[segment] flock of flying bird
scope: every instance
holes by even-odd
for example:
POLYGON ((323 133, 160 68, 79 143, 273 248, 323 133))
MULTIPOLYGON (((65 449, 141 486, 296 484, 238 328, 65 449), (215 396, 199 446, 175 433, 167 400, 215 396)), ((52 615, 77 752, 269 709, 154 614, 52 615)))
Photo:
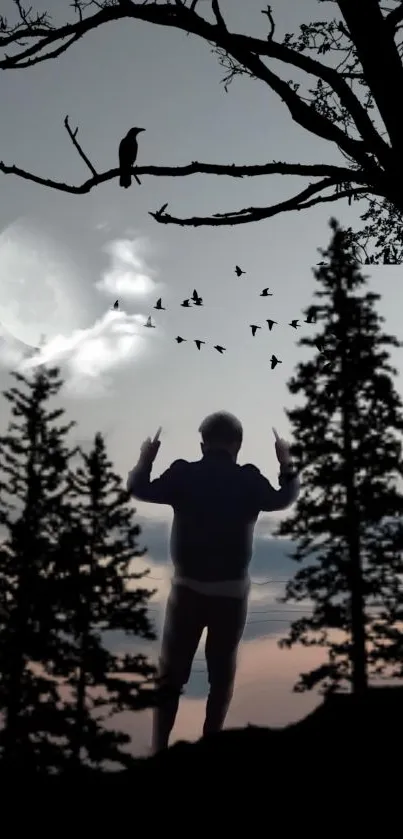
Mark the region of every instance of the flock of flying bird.
MULTIPOLYGON (((195 288, 191 297, 184 299, 180 305, 185 308, 189 308, 192 306, 203 306, 203 298, 200 296, 195 288)), ((167 311, 162 304, 162 298, 159 298, 153 308, 158 311, 167 311)), ((273 354, 271 357, 271 369, 274 369, 281 361, 273 354)), ((145 328, 155 328, 155 324, 153 324, 151 315, 149 316, 144 324, 145 328)), ((263 328, 257 324, 249 324, 252 332, 252 337, 255 337, 257 330, 263 328)), ((316 345, 320 353, 328 360, 323 344, 318 342, 316 345)), ((294 319, 288 325, 296 330, 300 326, 299 319, 294 319)), ((199 351, 206 342, 199 339, 193 339, 196 346, 199 351)), ((266 288, 264 288, 259 296, 264 297, 270 297, 274 295, 266 288)), ((278 322, 270 319, 266 319, 268 326, 270 332, 274 325, 278 325, 278 322)), ((212 347, 221 354, 225 352, 226 348, 218 344, 212 347)), ((235 268, 235 272, 238 277, 246 273, 237 265, 235 268)), ((175 339, 178 344, 189 340, 178 335, 175 339)), ((308 317, 304 322, 310 324, 315 323, 315 317, 308 317)), ((119 300, 116 300, 113 307, 114 311, 119 309, 119 300)))

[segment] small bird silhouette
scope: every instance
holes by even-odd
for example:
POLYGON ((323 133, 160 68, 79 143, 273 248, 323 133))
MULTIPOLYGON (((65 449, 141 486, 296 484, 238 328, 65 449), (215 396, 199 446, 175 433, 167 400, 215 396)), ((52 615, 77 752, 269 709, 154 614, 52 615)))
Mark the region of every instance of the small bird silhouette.
POLYGON ((178 344, 182 342, 185 342, 187 339, 182 338, 181 336, 177 336, 176 339, 175 339, 178 344))
POLYGON ((289 325, 297 329, 299 325, 298 319, 297 319, 290 322, 289 325))
POLYGON ((151 328, 155 328, 155 325, 152 324, 152 320, 150 315, 147 319, 147 322, 143 325, 146 327, 151 328))
MULTIPOLYGON (((131 173, 131 169, 137 158, 138 148, 137 137, 139 133, 145 131, 145 129, 135 127, 130 129, 126 135, 121 141, 119 147, 120 186, 126 188, 130 187, 132 182, 131 173)), ((139 178, 135 175, 137 182, 140 183, 139 178)))
POLYGON ((215 345, 214 347, 219 353, 223 353, 224 352, 226 348, 223 347, 219 345, 215 345))
POLYGON ((282 361, 278 359, 277 359, 275 355, 272 355, 271 360, 271 369, 274 369, 278 363, 282 363, 282 361))
POLYGON ((119 309, 119 300, 116 300, 113 306, 114 311, 119 309))
POLYGON ((316 323, 316 318, 314 314, 310 314, 304 322, 308 324, 311 324, 316 323))
POLYGON ((183 307, 190 307, 191 304, 189 299, 185 299, 180 305, 183 307))
POLYGON ((242 276, 240 275, 247 273, 241 269, 237 264, 235 267, 235 272, 238 277, 242 276))
POLYGON ((320 353, 324 353, 325 351, 325 342, 319 339, 315 343, 316 348, 317 348, 320 353))
POLYGON ((276 324, 278 323, 272 320, 267 319, 267 323, 270 331, 271 331, 274 324, 278 325, 276 324))
POLYGON ((154 309, 159 310, 166 310, 162 305, 162 300, 160 297, 157 301, 156 306, 155 304, 154 309))
POLYGON ((195 343, 199 351, 201 347, 201 345, 207 343, 204 341, 200 341, 202 340, 195 339, 195 343))
POLYGON ((250 325, 250 327, 252 331, 252 336, 254 337, 256 333, 257 329, 261 329, 261 327, 257 325, 250 325))
POLYGON ((264 288, 260 295, 261 296, 265 296, 263 297, 269 296, 273 296, 273 293, 269 293, 269 288, 264 288))
POLYGON ((203 305, 203 301, 201 297, 198 294, 197 290, 195 288, 192 295, 192 301, 193 301, 195 305, 203 305))

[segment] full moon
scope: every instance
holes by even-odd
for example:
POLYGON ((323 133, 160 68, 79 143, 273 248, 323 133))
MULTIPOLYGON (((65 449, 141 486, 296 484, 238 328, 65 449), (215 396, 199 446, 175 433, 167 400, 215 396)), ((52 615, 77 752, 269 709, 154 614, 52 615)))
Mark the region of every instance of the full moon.
POLYGON ((58 335, 67 335, 80 326, 80 301, 77 285, 78 268, 58 244, 28 222, 18 221, 9 227, 0 234, 0 323, 11 336, 31 347, 37 347, 43 339, 48 340, 58 335))

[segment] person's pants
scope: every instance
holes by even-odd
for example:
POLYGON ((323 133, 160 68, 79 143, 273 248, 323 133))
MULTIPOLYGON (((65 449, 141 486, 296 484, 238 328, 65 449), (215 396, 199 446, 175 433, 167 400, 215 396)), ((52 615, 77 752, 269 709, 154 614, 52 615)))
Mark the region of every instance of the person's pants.
POLYGON ((206 715, 203 731, 204 736, 222 729, 233 694, 238 646, 243 634, 247 616, 248 596, 240 598, 201 594, 181 585, 173 585, 167 603, 159 664, 159 675, 161 687, 161 698, 153 715, 153 728, 152 749, 155 753, 168 746, 169 737, 174 724, 182 691, 189 679, 193 661, 203 630, 207 627, 205 651, 210 690, 207 702, 206 715))

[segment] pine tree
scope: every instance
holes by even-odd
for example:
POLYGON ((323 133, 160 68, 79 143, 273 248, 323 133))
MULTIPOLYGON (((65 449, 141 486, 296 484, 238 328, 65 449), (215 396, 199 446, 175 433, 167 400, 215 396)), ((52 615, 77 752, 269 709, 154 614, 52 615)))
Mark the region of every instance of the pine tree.
POLYGON ((31 381, 16 372, 12 374, 20 387, 13 387, 3 394, 11 405, 11 420, 6 434, 0 438, 0 523, 4 536, 0 548, 0 711, 5 721, 0 736, 3 761, 9 768, 46 770, 60 765, 60 750, 55 739, 60 733, 61 718, 57 706, 57 687, 47 671, 48 659, 59 656, 55 622, 55 603, 52 574, 62 518, 70 452, 67 442, 68 433, 74 424, 60 425, 59 421, 64 413, 62 409, 48 410, 46 403, 59 392, 62 385, 57 369, 40 370, 31 381))
POLYGON ((308 558, 314 562, 299 570, 287 584, 283 602, 299 602, 309 598, 313 604, 312 615, 292 623, 288 636, 279 642, 281 647, 290 647, 297 643, 325 647, 328 662, 308 673, 301 674, 295 690, 309 690, 321 683, 323 693, 328 693, 348 683, 355 694, 362 695, 367 690, 369 678, 378 673, 387 674, 388 667, 402 649, 402 629, 399 625, 399 605, 402 601, 403 546, 401 520, 403 509, 403 497, 396 484, 403 473, 400 436, 403 429, 402 401, 394 388, 392 378, 397 372, 389 363, 389 347, 403 347, 397 338, 381 333, 383 319, 377 314, 374 305, 381 297, 368 291, 362 295, 357 293, 365 284, 349 238, 334 219, 329 223, 333 233, 328 251, 321 251, 324 261, 314 273, 320 288, 314 295, 322 301, 308 308, 306 314, 324 323, 320 334, 300 341, 299 346, 314 347, 321 339, 323 346, 313 360, 298 365, 297 374, 287 385, 291 394, 304 396, 303 404, 287 412, 296 442, 292 450, 297 466, 303 471, 301 494, 292 515, 280 524, 276 535, 290 537, 298 547, 289 557, 300 563, 308 558), (374 607, 382 609, 377 617, 374 607))
MULTIPOLYGON (((156 637, 147 614, 147 604, 154 591, 132 586, 133 582, 144 577, 149 571, 136 573, 130 568, 134 559, 145 555, 146 550, 137 547, 140 528, 133 520, 134 512, 129 496, 108 459, 102 434, 95 435, 93 450, 87 455, 81 452, 82 464, 73 469, 70 477, 73 506, 59 541, 60 602, 63 606, 65 629, 63 640, 63 653, 54 669, 54 675, 62 679, 64 695, 69 691, 69 698, 65 700, 65 713, 69 723, 68 748, 70 769, 87 768, 100 769, 107 761, 129 766, 133 759, 122 747, 131 739, 119 730, 106 730, 104 721, 120 711, 139 710, 155 703, 156 691, 151 682, 157 672, 144 655, 112 652, 106 648, 104 633, 118 630, 130 637, 152 640, 156 637)), ((60 615, 60 627, 64 626, 60 615)))

